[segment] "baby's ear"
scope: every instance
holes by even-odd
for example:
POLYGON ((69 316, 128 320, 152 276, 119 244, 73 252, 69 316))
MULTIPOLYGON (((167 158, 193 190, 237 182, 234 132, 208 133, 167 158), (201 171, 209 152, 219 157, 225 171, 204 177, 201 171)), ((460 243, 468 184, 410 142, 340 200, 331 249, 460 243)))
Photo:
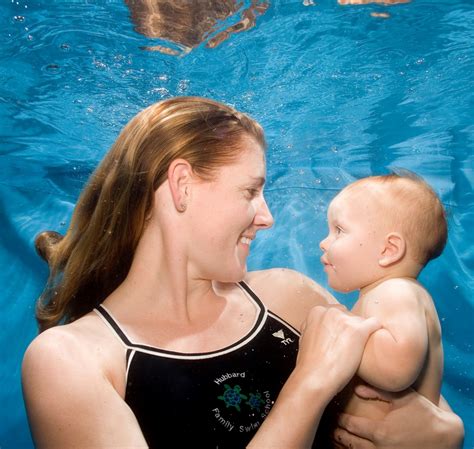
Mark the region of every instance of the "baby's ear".
POLYGON ((379 259, 379 265, 383 267, 387 267, 401 260, 405 256, 406 250, 406 242, 404 237, 400 233, 396 232, 393 232, 388 234, 385 238, 384 242, 384 246, 381 257, 379 259))

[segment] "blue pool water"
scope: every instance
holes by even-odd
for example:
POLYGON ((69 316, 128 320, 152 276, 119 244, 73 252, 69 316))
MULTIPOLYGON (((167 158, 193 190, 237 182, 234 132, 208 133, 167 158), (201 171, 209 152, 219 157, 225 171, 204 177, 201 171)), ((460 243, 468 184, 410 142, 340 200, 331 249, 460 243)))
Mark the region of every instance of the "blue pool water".
MULTIPOLYGON (((450 237, 445 253, 427 267, 420 277, 434 297, 442 324, 446 361, 443 393, 466 424, 465 449, 474 448, 474 280, 474 8, 472 0, 418 0, 402 5, 339 6, 335 0, 303 1, 273 0, 252 29, 233 35, 214 49, 201 44, 185 55, 173 56, 140 48, 165 43, 136 33, 124 1, 3 0, 0 5, 0 75, 0 243, 1 291, 0 448, 32 448, 21 395, 20 366, 23 352, 35 335, 34 304, 48 273, 31 246, 36 233, 47 228, 64 232, 79 191, 124 124, 139 110, 155 101, 175 95, 200 95, 222 100, 250 113, 264 125, 269 143, 267 197, 276 221, 274 228, 258 236, 249 261, 251 269, 283 266, 302 271, 325 286, 318 245, 325 232, 325 209, 337 190, 355 178, 385 172, 393 167, 406 167, 425 177, 439 193, 449 213, 450 237), (371 13, 386 13, 391 17, 374 17, 371 13)), ((351 305, 355 297, 337 295, 342 302, 351 305)), ((227 26, 238 21, 238 13, 225 21, 227 26)))

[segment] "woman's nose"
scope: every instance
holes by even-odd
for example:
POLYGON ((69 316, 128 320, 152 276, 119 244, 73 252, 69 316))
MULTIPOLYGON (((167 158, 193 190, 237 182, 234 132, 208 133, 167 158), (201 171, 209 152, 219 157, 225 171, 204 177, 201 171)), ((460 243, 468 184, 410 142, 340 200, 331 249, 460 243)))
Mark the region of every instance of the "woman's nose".
POLYGON ((265 199, 263 197, 259 207, 259 208, 255 217, 255 224, 264 229, 268 229, 273 225, 274 221, 273 217, 270 211, 265 199))

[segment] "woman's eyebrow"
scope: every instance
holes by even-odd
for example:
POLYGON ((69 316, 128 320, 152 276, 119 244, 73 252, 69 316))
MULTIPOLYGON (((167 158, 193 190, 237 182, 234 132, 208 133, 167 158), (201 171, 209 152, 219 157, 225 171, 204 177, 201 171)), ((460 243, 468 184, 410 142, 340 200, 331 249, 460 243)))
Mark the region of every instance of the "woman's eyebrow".
POLYGON ((265 177, 250 177, 250 180, 253 185, 260 187, 264 185, 266 181, 265 177))

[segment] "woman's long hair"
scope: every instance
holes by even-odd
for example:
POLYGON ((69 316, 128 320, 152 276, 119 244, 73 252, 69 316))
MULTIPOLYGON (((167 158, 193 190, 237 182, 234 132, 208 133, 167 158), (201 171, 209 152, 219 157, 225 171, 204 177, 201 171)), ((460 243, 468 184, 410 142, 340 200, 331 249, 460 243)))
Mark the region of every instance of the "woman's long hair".
POLYGON ((178 97, 154 104, 137 114, 124 128, 108 153, 90 178, 76 205, 68 231, 63 239, 53 239, 54 247, 47 251, 50 274, 46 287, 38 301, 36 312, 40 332, 58 324, 72 322, 89 312, 99 304, 121 284, 127 275, 137 246, 153 204, 154 192, 167 178, 167 171, 170 164, 175 158, 182 158, 188 161, 197 175, 204 179, 211 179, 218 168, 235 161, 242 149, 241 143, 243 135, 251 136, 265 149, 265 139, 261 126, 249 117, 227 106, 214 101, 197 97, 178 97))

